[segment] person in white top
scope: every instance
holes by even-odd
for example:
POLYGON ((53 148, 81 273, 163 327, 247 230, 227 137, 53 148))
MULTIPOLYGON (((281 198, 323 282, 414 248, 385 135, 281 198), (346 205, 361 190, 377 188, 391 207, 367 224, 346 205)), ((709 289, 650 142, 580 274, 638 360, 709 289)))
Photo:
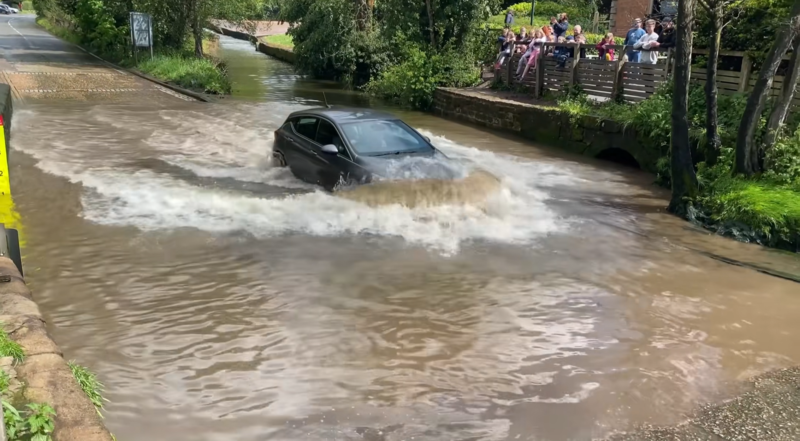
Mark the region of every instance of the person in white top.
POLYGON ((646 33, 633 45, 634 49, 642 49, 642 55, 640 61, 642 63, 657 64, 658 52, 655 50, 660 46, 658 42, 659 35, 654 32, 655 26, 655 20, 650 19, 646 21, 645 31, 646 33))

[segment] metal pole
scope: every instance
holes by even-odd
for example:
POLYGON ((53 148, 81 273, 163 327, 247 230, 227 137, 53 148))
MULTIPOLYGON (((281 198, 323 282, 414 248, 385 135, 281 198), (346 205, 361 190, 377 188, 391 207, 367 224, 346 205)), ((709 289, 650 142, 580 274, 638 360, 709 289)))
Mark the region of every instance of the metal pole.
POLYGON ((153 32, 152 19, 152 15, 148 15, 149 21, 149 40, 151 55, 151 61, 154 57, 153 50, 154 43, 153 45, 153 32))
POLYGON ((535 4, 535 0, 532 0, 531 18, 530 23, 532 27, 534 22, 535 4))

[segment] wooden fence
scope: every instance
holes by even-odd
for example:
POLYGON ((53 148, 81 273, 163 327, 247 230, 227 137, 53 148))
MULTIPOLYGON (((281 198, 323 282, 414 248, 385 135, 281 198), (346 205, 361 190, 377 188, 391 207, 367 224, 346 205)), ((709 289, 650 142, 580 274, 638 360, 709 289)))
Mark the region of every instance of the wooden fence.
MULTIPOLYGON (((602 101, 618 97, 627 102, 639 102, 650 96, 669 79, 673 65, 671 52, 659 50, 659 61, 655 64, 625 62, 622 58, 629 46, 608 46, 616 50, 615 59, 611 61, 596 57, 596 51, 592 45, 545 43, 535 64, 521 82, 514 76, 520 60, 520 54, 513 55, 494 76, 494 80, 516 87, 522 87, 538 98, 546 93, 563 93, 577 85, 589 96, 602 101), (587 58, 570 58, 561 66, 552 54, 556 47, 572 48, 577 56, 583 48, 587 54, 587 58)), ((756 80, 752 70, 752 62, 745 52, 721 51, 720 57, 728 62, 721 64, 717 72, 717 85, 720 94, 746 93, 752 89, 756 80)), ((705 65, 694 64, 691 73, 691 81, 703 84, 707 81, 705 65)), ((775 75, 770 95, 778 96, 785 80, 782 75, 775 75)), ((696 49, 692 52, 696 62, 708 54, 708 50, 696 49)), ((800 88, 793 101, 793 107, 800 107, 800 88)))
POLYGON ((517 87, 522 86, 538 97, 546 93, 556 94, 565 92, 577 85, 590 96, 603 100, 612 99, 617 96, 622 96, 625 100, 634 102, 643 100, 657 89, 660 84, 666 81, 668 69, 668 58, 662 57, 657 64, 628 63, 619 60, 626 47, 617 45, 608 47, 615 49, 618 60, 607 60, 597 57, 594 45, 554 43, 545 43, 533 67, 529 71, 521 81, 515 76, 521 55, 517 53, 508 60, 495 75, 495 80, 517 87), (577 55, 584 51, 588 58, 569 58, 562 65, 553 54, 554 50, 559 47, 570 49, 577 55))

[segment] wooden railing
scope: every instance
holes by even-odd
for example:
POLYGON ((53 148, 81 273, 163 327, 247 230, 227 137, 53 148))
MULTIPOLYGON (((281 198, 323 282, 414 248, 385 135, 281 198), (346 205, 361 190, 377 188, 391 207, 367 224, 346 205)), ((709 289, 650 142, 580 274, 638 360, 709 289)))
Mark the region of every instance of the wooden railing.
MULTIPOLYGON (((563 93, 575 86, 579 86, 587 95, 601 101, 618 98, 628 102, 638 102, 647 98, 669 79, 673 67, 671 51, 658 49, 659 58, 656 64, 626 62, 622 60, 626 51, 633 47, 620 45, 608 46, 615 50, 615 59, 610 61, 598 57, 594 45, 555 43, 545 43, 536 62, 536 68, 532 67, 521 82, 514 77, 522 54, 514 54, 494 76, 494 80, 511 86, 524 88, 538 98, 547 93, 563 93), (582 49, 586 52, 587 58, 569 58, 562 68, 551 54, 556 47, 572 48, 577 57, 582 49)), ((745 52, 721 51, 720 56, 729 62, 720 64, 736 66, 728 69, 717 68, 717 85, 720 94, 745 93, 753 89, 756 77, 752 73, 752 61, 745 52)), ((691 74, 691 81, 704 84, 706 80, 706 70, 704 66, 694 65, 691 74)), ((770 93, 776 97, 782 88, 784 77, 776 74, 770 93)), ((694 49, 695 60, 708 54, 708 50, 694 49)), ((796 93, 793 106, 800 107, 800 93, 796 93)))

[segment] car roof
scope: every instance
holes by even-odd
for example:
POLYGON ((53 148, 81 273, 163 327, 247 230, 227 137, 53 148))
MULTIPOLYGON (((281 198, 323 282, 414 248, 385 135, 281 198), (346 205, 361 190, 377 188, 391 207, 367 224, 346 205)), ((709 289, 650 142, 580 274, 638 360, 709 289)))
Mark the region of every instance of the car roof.
POLYGON ((288 116, 290 118, 301 115, 321 116, 339 124, 352 122, 376 120, 398 120, 399 118, 389 113, 363 108, 354 108, 333 106, 331 107, 313 108, 294 112, 288 116))

